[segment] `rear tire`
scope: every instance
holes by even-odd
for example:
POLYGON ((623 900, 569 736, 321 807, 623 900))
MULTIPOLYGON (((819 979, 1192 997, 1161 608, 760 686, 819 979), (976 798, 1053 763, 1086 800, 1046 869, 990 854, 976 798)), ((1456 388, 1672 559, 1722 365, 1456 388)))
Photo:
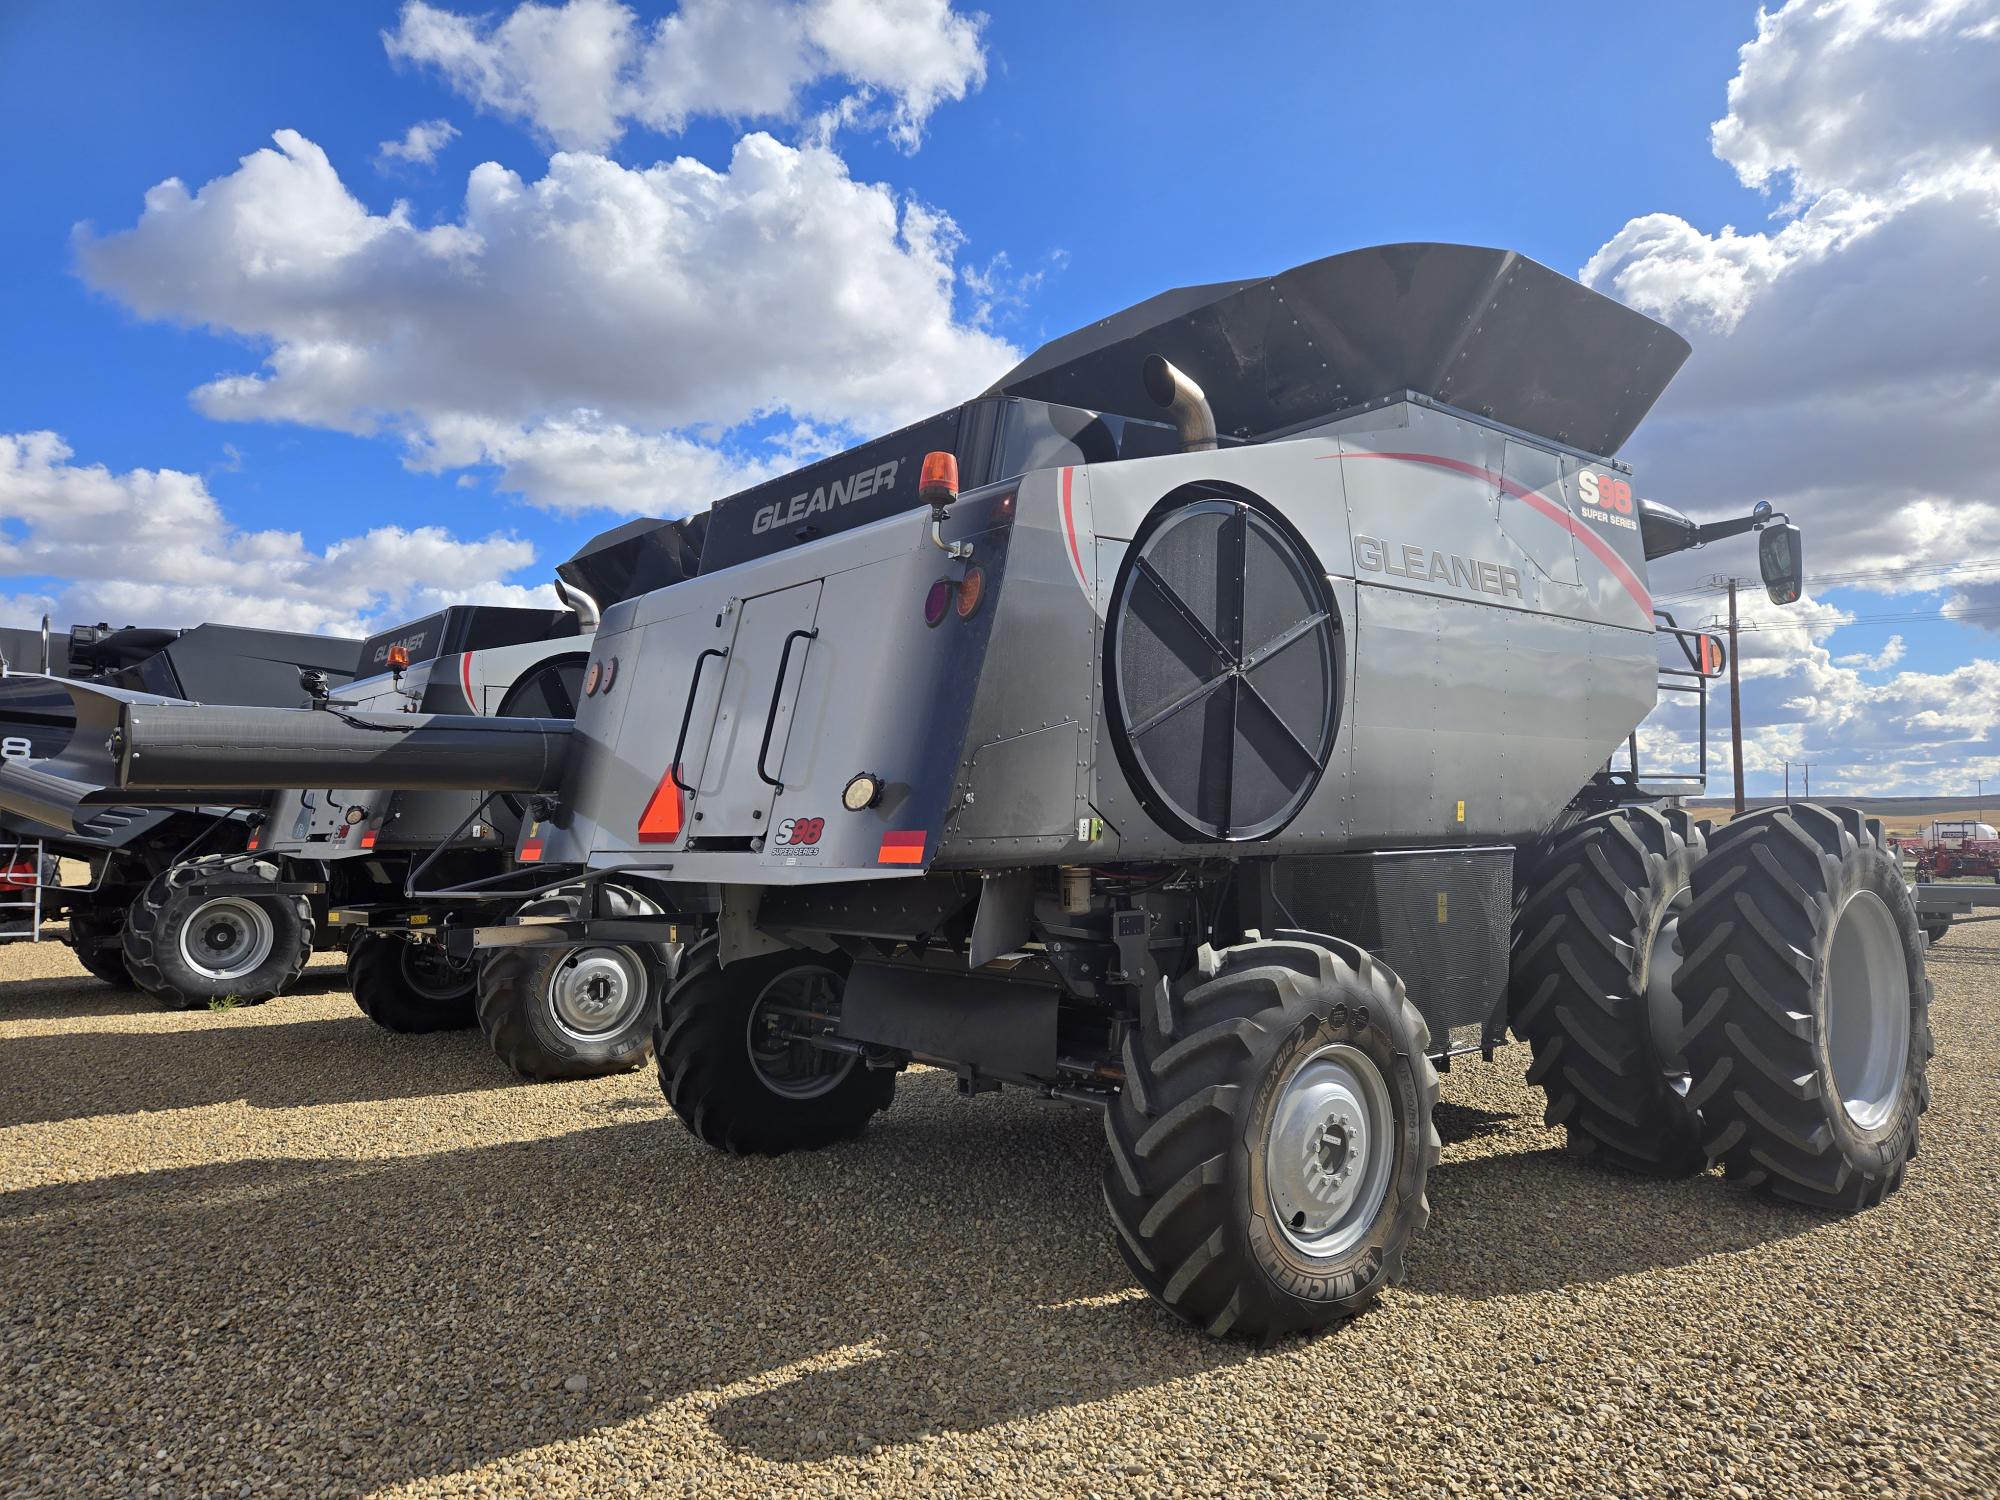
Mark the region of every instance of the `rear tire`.
POLYGON ((1329 939, 1281 939, 1199 951, 1196 968, 1145 1002, 1140 1026, 1123 1043, 1124 1086, 1105 1119, 1110 1153, 1102 1186, 1124 1260, 1142 1285, 1177 1317, 1206 1331, 1265 1340, 1324 1326, 1360 1312, 1402 1277, 1404 1249, 1430 1216, 1424 1185, 1441 1149, 1432 1118, 1439 1091, 1426 1026, 1395 975, 1360 949, 1329 939))
POLYGON ((1922 923, 1922 929, 1930 945, 1935 947, 1949 934, 1952 924, 1949 917, 1941 919, 1927 920, 1922 923))
POLYGON ((1722 1159, 1730 1179, 1776 1198, 1842 1213, 1868 1208, 1898 1187, 1917 1146, 1918 1118, 1929 1106, 1926 1063, 1934 1050, 1927 1016, 1931 997, 1915 905, 1877 824, 1854 809, 1796 803, 1747 815, 1715 833, 1694 874, 1693 899, 1680 927, 1686 956, 1676 986, 1687 1018, 1685 1044, 1695 1081, 1691 1099, 1703 1112, 1710 1152, 1722 1159))
POLYGON ((806 1042, 781 1043, 770 1030, 769 1005, 807 1001, 836 1013, 850 966, 846 956, 787 950, 720 966, 712 938, 691 951, 681 977, 661 1010, 654 1047, 662 1093, 690 1132, 709 1145, 734 1155, 774 1155, 820 1148, 861 1135, 874 1115, 890 1107, 895 1091, 895 1072, 870 1066, 853 1054, 823 1051, 806 1042))
POLYGON ((471 962, 453 963, 436 943, 419 943, 398 935, 365 932, 355 937, 347 953, 346 980, 359 1009, 377 1024, 395 1033, 416 1034, 467 1028, 477 1024, 478 971, 471 962))
POLYGON ((124 957, 122 931, 124 920, 122 912, 73 912, 69 919, 69 944, 79 963, 88 973, 113 989, 130 992, 138 988, 124 957))
POLYGON ((1560 834, 1538 870, 1514 923, 1509 1000, 1510 1023, 1534 1051, 1528 1078, 1547 1094, 1546 1124, 1566 1128, 1570 1151, 1628 1171, 1666 1177, 1692 1176, 1709 1166, 1695 1113, 1686 1105, 1687 1067, 1679 1051, 1680 1018, 1670 985, 1678 962, 1674 931, 1702 845, 1690 825, 1636 806, 1593 815, 1560 834))
POLYGON ((477 1020, 494 1052, 512 1072, 529 1081, 565 1081, 629 1072, 643 1065, 651 1048, 654 1014, 673 973, 673 955, 668 945, 592 944, 569 947, 524 947, 495 949, 480 967, 477 986, 477 1020))
POLYGON ((275 882, 280 871, 273 861, 227 864, 225 856, 211 856, 176 865, 151 880, 131 906, 124 929, 123 954, 134 983, 170 1009, 197 1009, 221 999, 244 1005, 263 1003, 295 982, 313 949, 314 921, 305 898, 236 890, 211 896, 206 885, 217 877, 255 876, 275 882))

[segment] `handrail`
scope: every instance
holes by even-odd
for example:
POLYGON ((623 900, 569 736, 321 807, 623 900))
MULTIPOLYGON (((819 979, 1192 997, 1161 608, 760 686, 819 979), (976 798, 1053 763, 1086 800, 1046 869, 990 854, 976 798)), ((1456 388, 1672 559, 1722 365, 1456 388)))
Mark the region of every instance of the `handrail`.
POLYGON ((681 767, 695 702, 707 661, 711 658, 728 656, 727 648, 707 648, 697 658, 673 755, 669 764, 669 774, 675 786, 685 795, 693 796, 695 789, 682 780, 681 767))
POLYGON ((793 647, 799 639, 816 640, 819 632, 814 629, 794 629, 786 637, 768 711, 756 767, 760 779, 780 793, 784 790, 783 783, 766 771, 766 761, 793 647))

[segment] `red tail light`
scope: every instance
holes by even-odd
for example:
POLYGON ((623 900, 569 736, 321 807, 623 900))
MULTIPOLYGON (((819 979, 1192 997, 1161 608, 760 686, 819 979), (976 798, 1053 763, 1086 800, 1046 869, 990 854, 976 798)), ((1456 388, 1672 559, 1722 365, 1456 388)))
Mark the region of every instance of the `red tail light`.
POLYGON ((660 843, 671 842, 680 836, 684 825, 684 806, 682 792, 675 778, 678 766, 670 766, 643 811, 638 824, 637 835, 640 843, 660 843))

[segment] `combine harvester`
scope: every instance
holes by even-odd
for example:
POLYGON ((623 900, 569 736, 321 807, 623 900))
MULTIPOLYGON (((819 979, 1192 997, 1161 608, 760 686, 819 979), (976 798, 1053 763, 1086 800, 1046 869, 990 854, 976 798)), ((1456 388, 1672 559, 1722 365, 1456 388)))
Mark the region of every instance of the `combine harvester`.
MULTIPOLYGON (((40 632, 0 630, 0 774, 9 779, 67 748, 77 722, 65 683, 92 682, 160 702, 195 699, 210 703, 292 707, 310 701, 305 681, 322 690, 344 686, 355 675, 362 644, 357 640, 209 624, 186 630, 81 625, 52 636, 45 618, 40 632)), ((253 793, 237 806, 209 791, 163 802, 155 795, 138 802, 109 799, 72 814, 76 799, 57 786, 57 798, 0 805, 0 940, 40 940, 46 923, 67 919, 67 941, 86 970, 115 988, 152 987, 128 967, 124 946, 128 913, 157 877, 198 851, 225 854, 243 850, 262 793, 253 793), (87 866, 87 879, 65 886, 60 873, 63 859, 87 866)))
POLYGON ((1572 1145, 1614 1166, 1677 1177, 1720 1163, 1739 1184, 1834 1212, 1864 1209, 1900 1185, 1926 1102, 1929 988, 1912 899, 1878 827, 1856 812, 1795 802, 1705 834, 1676 805, 1699 784, 1613 766, 1690 637, 1655 617, 1646 579, 1652 558, 1755 531, 1772 599, 1798 597, 1799 533, 1768 510, 1706 527, 1639 497, 1617 453, 1688 353, 1669 329, 1507 251, 1408 244, 1343 254, 1264 279, 1171 291, 1043 347, 980 399, 713 509, 700 573, 605 609, 574 725, 122 706, 114 734, 64 774, 124 789, 282 765, 287 779, 392 786, 415 774, 531 794, 520 850, 550 888, 646 892, 661 915, 635 917, 586 900, 571 919, 482 928, 477 940, 501 957, 558 945, 662 940, 673 923, 705 923, 660 1016, 655 1048, 665 1096, 698 1137, 734 1153, 816 1148, 860 1133, 912 1061, 951 1069, 967 1095, 1014 1084, 1105 1112, 1104 1199, 1132 1274, 1178 1316, 1212 1332, 1268 1338, 1356 1313, 1396 1278, 1427 1213, 1439 1070, 1515 1030, 1572 1145))
MULTIPOLYGON (((467 925, 457 945, 453 925, 568 914, 574 893, 546 892, 528 909, 506 890, 523 805, 516 797, 459 790, 456 773, 439 787, 435 777, 412 777, 397 791, 327 787, 268 791, 272 777, 240 778, 225 791, 212 776, 200 796, 235 800, 236 837, 219 852, 175 860, 133 897, 119 955, 122 971, 172 1008, 262 1003, 292 986, 314 948, 346 948, 348 984, 361 1011, 390 1030, 418 1033, 480 1024, 498 1054, 516 1074, 534 1079, 587 1077, 639 1067, 650 1055, 653 1001, 671 979, 679 949, 671 943, 551 950, 540 970, 499 963, 477 973, 467 925), (416 895, 418 877, 492 890, 484 900, 439 906, 416 895)), ((657 586, 690 573, 699 550, 700 524, 645 522, 598 537, 557 570, 564 611, 461 605, 380 632, 357 647, 365 678, 330 693, 322 677, 292 691, 334 720, 425 711, 492 717, 570 718, 582 693, 599 608, 591 591, 657 586)), ((0 807, 50 823, 70 817, 81 830, 102 816, 103 790, 44 775, 40 756, 0 772, 0 807)), ((658 911, 643 897, 611 891, 633 915, 658 911)), ((93 698, 83 716, 107 711, 93 698)))

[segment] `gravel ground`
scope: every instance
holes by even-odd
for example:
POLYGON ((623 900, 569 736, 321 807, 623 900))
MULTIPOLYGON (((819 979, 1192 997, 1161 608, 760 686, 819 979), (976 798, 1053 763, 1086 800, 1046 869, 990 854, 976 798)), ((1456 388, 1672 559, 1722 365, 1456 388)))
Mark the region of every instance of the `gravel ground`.
POLYGON ((61 947, 0 949, 0 1488, 8 1495, 405 1492, 412 1494, 1341 1494, 1542 1492, 1611 1495, 2000 1493, 2000 993, 2000 921, 1961 923, 1937 953, 1935 1102, 1908 1188, 1879 1210, 1842 1222, 1766 1205, 1706 1178, 1670 1185, 1606 1176, 1568 1161, 1521 1077, 1525 1047, 1447 1076, 1432 1227, 1416 1241, 1407 1286, 1346 1329, 1263 1353, 1188 1334, 1138 1294, 1112 1249, 1096 1189, 1101 1133, 1095 1117, 1010 1093, 964 1103, 935 1072, 907 1076, 895 1108, 864 1140, 818 1155, 743 1163, 707 1154, 666 1114, 650 1074, 539 1088, 512 1083, 473 1035, 395 1038, 363 1020, 324 963, 299 993, 252 1010, 170 1015, 84 979, 61 947))

